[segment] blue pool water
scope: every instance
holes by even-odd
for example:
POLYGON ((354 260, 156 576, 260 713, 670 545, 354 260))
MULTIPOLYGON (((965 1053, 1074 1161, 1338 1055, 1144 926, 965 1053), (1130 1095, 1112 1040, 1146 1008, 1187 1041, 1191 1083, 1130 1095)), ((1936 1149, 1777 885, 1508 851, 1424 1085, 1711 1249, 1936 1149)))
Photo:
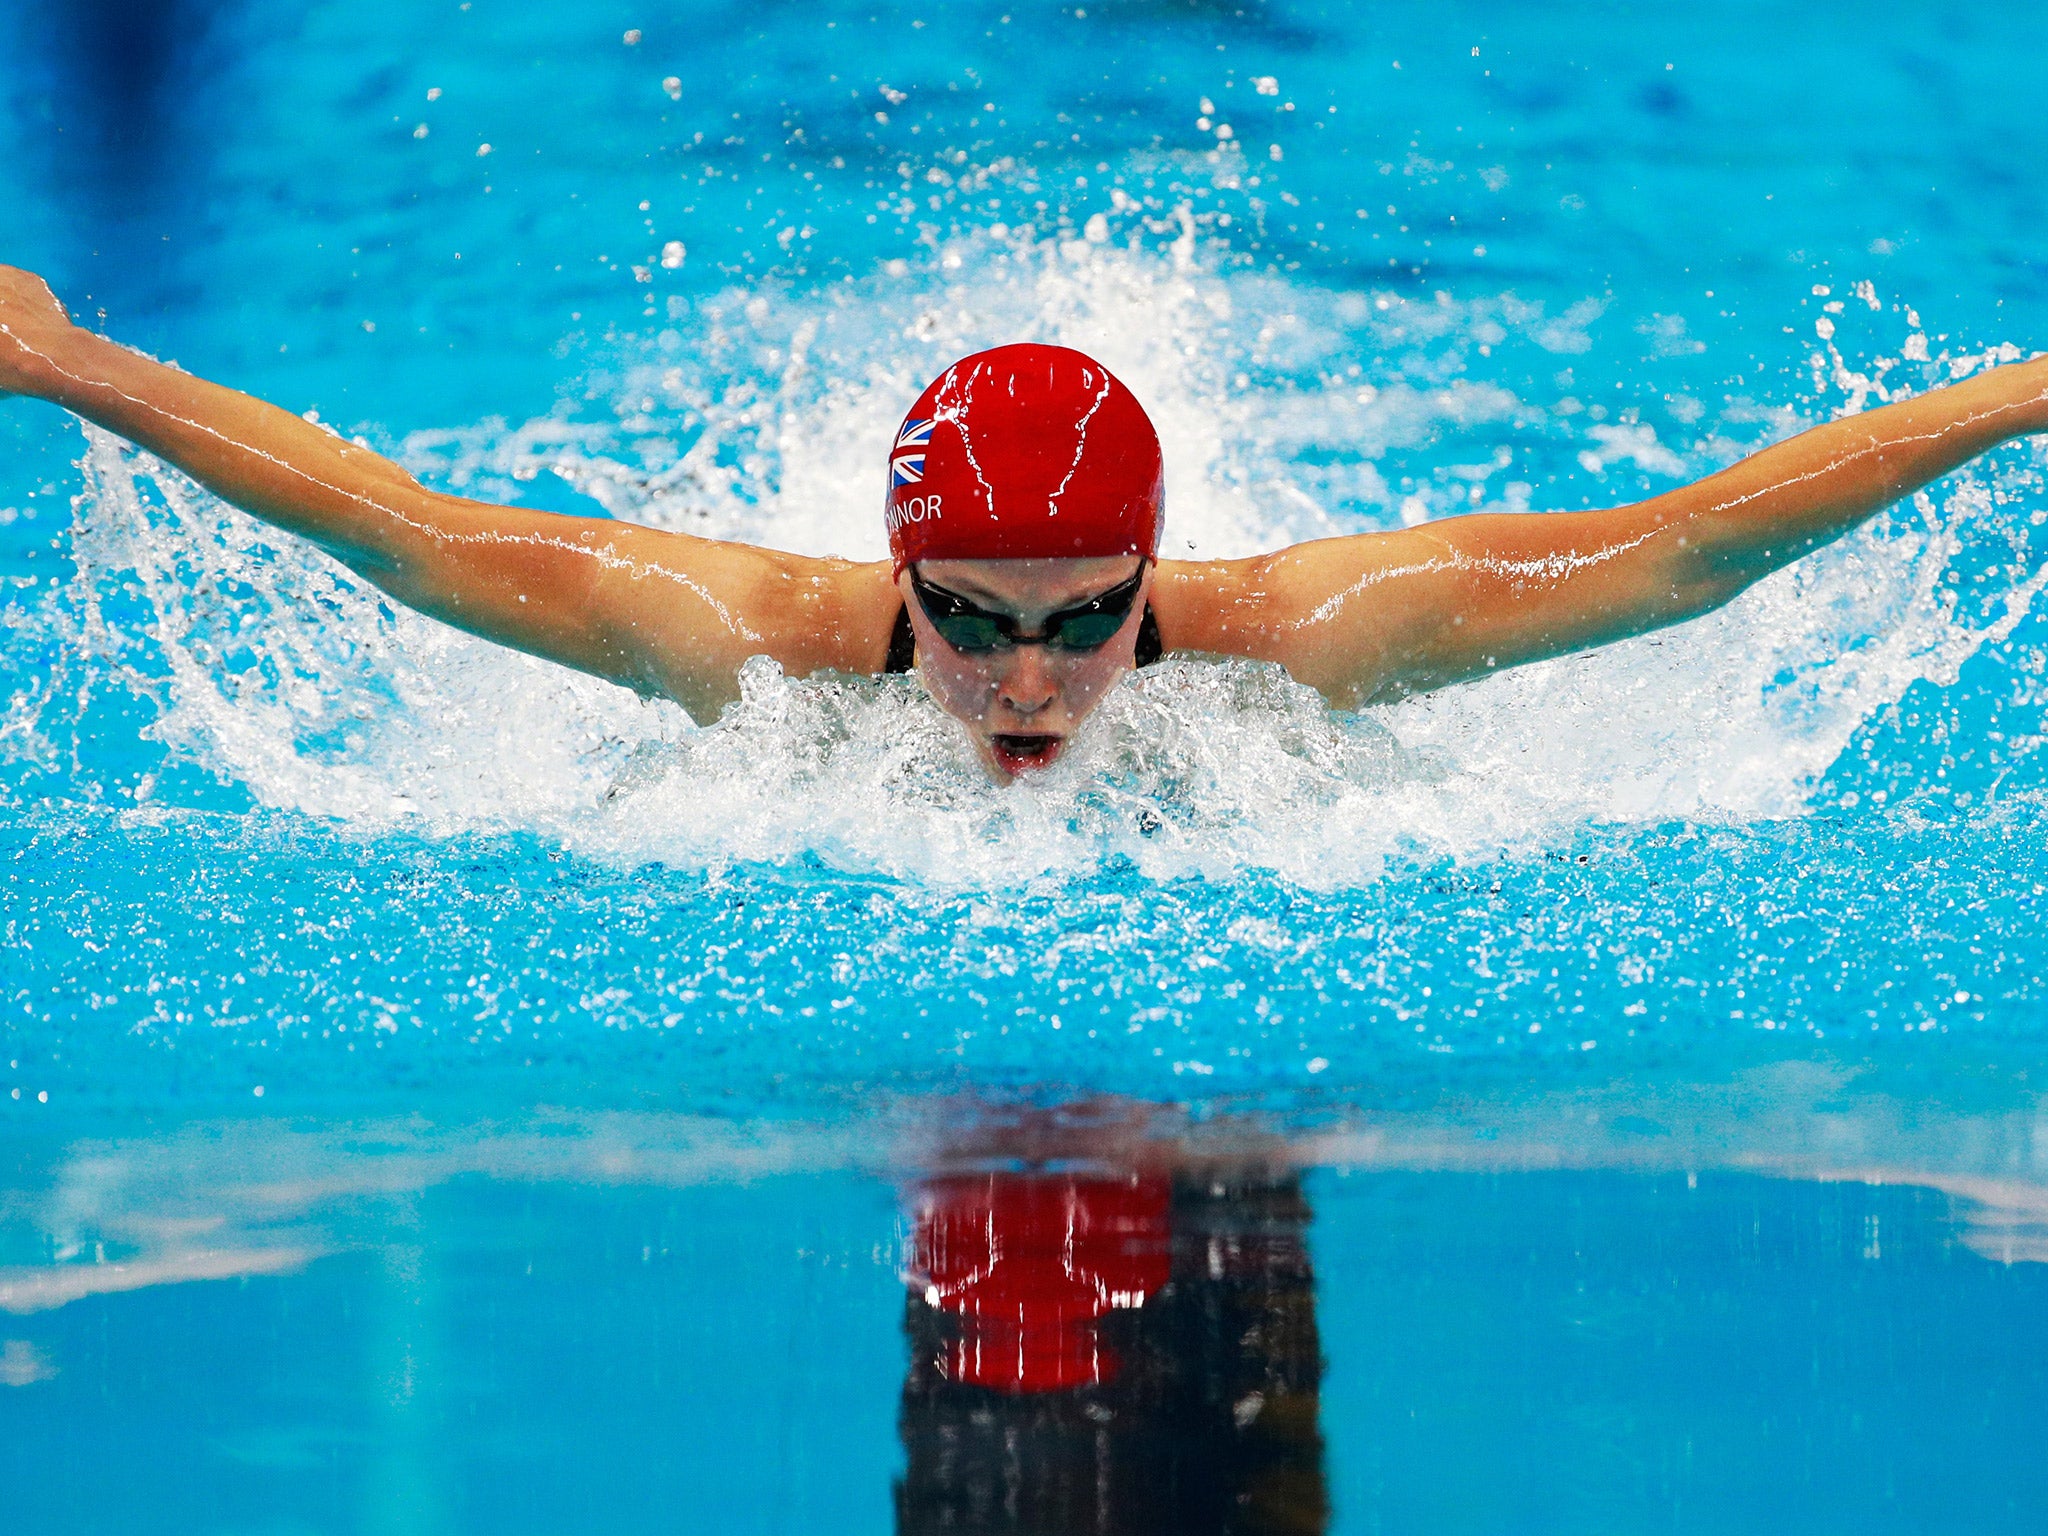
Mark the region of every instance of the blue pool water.
MULTIPOLYGON (((933 1169, 1030 1161, 1032 1116, 1113 1114, 1146 1130, 1060 1154, 1094 1168, 1174 1167, 1176 1255, 1243 1203, 1193 1210, 1205 1177, 1289 1201, 1300 1263, 1256 1303, 1315 1323, 1293 1366, 1316 1432, 1290 1442, 1291 1527, 1347 1531, 1966 1530, 2038 1507, 2048 1172, 2038 1088, 2048 1064, 2043 638, 2048 450, 2015 443, 1694 625, 1396 706, 1336 716, 1273 672, 1175 659, 1123 688, 1073 760, 1027 787, 993 790, 909 683, 791 683, 765 667, 715 727, 395 612, 336 568, 45 405, 0 405, 0 1482, 27 1532, 914 1528, 952 1493, 924 1479, 920 1351, 913 1210, 933 1169)), ((1167 445, 1170 549, 1219 556, 1471 510, 1599 506, 1672 486, 1799 428, 2048 345, 2038 110, 2012 66, 2048 44, 2039 8, 1737 4, 1681 15, 1614 5, 677 6, 0 0, 0 250, 118 338, 361 435, 440 487, 822 552, 877 556, 880 446, 916 387, 953 356, 1002 339, 1055 339, 1098 353, 1140 392, 1167 445)), ((1165 1311, 1116 1319, 1134 1359, 1193 1359, 1195 1269, 1165 1311)))

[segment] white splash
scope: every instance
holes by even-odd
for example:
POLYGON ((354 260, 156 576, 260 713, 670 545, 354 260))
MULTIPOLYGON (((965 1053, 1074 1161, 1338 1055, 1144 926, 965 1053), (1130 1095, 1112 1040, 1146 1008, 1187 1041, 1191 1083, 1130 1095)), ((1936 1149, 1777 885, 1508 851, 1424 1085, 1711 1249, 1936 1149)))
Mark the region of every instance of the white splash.
MULTIPOLYGON (((397 610, 308 547, 262 528, 103 435, 92 434, 72 546, 79 575, 37 613, 64 660, 17 699, 0 735, 0 754, 50 762, 96 691, 149 700, 151 738, 264 803, 379 831, 531 831, 602 858, 699 866, 803 859, 931 884, 1013 886, 1127 860, 1148 879, 1219 878, 1260 866, 1316 887, 1371 881, 1391 863, 1542 845, 1591 822, 1795 816, 1863 723, 1922 679, 1939 682, 2022 617, 2044 577, 2020 570, 1966 623, 1948 582, 1966 523, 1989 517, 1990 491, 1968 479, 1943 508, 1924 498, 1691 625, 1357 716, 1336 715, 1272 668, 1175 659, 1125 684, 1058 767, 1008 790, 986 783, 956 729, 906 679, 791 682, 765 661, 749 666, 743 699, 715 726, 397 610)), ((1532 491, 1483 440, 1507 427, 1550 434, 1560 457, 1704 474, 1731 457, 1732 416, 1701 421, 1693 444, 1586 422, 1460 372, 1474 338, 1585 358, 1597 305, 1555 316, 1512 298, 1422 305, 1395 295, 1333 295, 1205 265, 1186 222, 1169 243, 986 239, 943 251, 909 278, 810 295, 729 294, 621 362, 616 424, 545 423, 416 434, 403 450, 413 469, 481 495, 555 472, 621 517, 812 552, 878 557, 886 450, 905 401, 948 361, 997 340, 1051 340, 1093 352, 1136 389, 1161 429, 1169 468, 1169 554, 1227 555, 1466 508, 1526 509, 1532 491), (1389 455, 1423 461, 1468 454, 1418 491, 1389 482, 1389 455), (1365 378, 1356 349, 1380 346, 1365 378)))

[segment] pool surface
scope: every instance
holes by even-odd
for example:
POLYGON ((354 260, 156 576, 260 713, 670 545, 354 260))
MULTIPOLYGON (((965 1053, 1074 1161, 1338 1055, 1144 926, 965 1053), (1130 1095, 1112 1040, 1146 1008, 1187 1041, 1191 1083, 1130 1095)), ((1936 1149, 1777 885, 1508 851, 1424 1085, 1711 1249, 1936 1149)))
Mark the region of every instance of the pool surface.
MULTIPOLYGON (((998 791, 910 680, 791 682, 763 663, 715 726, 398 612, 329 562, 45 404, 3 403, 0 442, 0 1528, 11 1533, 737 1531, 1931 1532, 2029 1527, 2048 1492, 2048 1206, 2044 440, 2004 447, 1695 624, 1396 705, 1337 715, 1271 669, 1174 657, 1126 683, 1054 771, 998 791)), ((1462 512, 1612 505, 1698 477, 1794 430, 2048 347, 2040 111, 2013 64, 2048 52, 2042 8, 1740 3, 1684 14, 1609 4, 659 5, 0 0, 0 260, 42 271, 79 316, 133 345, 361 436, 440 488, 825 553, 879 557, 885 445, 916 388, 958 354, 1016 338, 1082 346, 1134 386, 1166 445, 1168 552, 1221 556, 1462 512)))

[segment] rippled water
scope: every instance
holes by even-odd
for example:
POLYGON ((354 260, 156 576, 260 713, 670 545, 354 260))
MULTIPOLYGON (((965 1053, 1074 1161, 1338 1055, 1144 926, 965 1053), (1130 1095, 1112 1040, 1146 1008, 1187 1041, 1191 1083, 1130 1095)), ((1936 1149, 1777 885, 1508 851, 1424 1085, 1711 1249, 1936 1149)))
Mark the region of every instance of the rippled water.
MULTIPOLYGON (((2040 1237, 2044 822, 2044 446, 2005 447, 1698 623, 1393 706, 1335 714, 1272 668, 1175 657, 1126 682, 1053 772, 997 790, 910 679, 790 681, 762 662, 714 725, 422 621, 148 459, 39 405, 0 407, 1 1132, 16 1170, 0 1208, 0 1306, 33 1320, 133 1304, 161 1339, 185 1280, 237 1274, 342 1307, 419 1293, 418 1252, 488 1269, 519 1247, 478 1187, 527 1190, 604 1253, 659 1249, 639 1225, 706 1220, 732 1178, 787 1174, 733 1221, 779 1253, 846 1226, 853 1299, 760 1305, 891 1359, 904 1229, 891 1193, 983 1115, 1082 1102, 1152 1105, 1180 1126, 1255 1124, 1309 1180, 1330 1373, 1323 1420, 1339 1524, 1502 1530, 1503 1513, 1388 1483, 1397 1438, 1359 1395, 1375 1368, 1367 1291, 1332 1276, 1406 1210, 1452 1246, 1508 1218, 1464 1180, 1580 1169, 1529 1198, 1615 1212, 1624 1232, 1907 1223, 1936 1306, 2002 1285, 1983 1317, 2024 1334, 2040 1237), (1701 1215, 1682 1186, 1702 1169, 1773 1175, 1701 1215), (1847 1176, 1911 1183, 1910 1210, 1822 1183, 1847 1176), (1354 1198, 1333 1168, 1422 1181, 1354 1198), (453 1235, 402 1236, 431 1207, 453 1235)), ((880 555, 880 462, 904 401, 947 360, 998 340, 1056 340, 1099 354, 1146 402, 1167 450, 1169 552, 1216 556, 1462 512, 1608 505, 1699 476, 1801 427, 2034 351, 2048 314, 2035 230, 2038 131, 2008 72, 2043 27, 2029 7, 1877 25, 1845 8, 1751 5, 1720 19, 1472 6, 1424 18, 1314 6, 728 10, 245 4, 81 9, 73 27, 0 6, 8 260, 37 267, 109 333, 362 435, 436 487, 823 553, 880 555)), ((376 1445, 346 1506, 382 1529, 455 1450, 408 1440, 398 1417, 206 1454, 276 1468, 376 1445)), ((114 1380, 113 1355, 0 1316, 0 1384, 114 1380)), ((1945 1346, 1925 1332, 1893 1390, 1939 1405, 2037 1402, 2038 1378, 1943 1377, 1945 1346)), ((1684 1523, 1669 1479, 1606 1527, 1566 1500, 1528 1529, 1749 1528, 1731 1505, 1684 1523)), ((1593 1396, 1664 1405, 1673 1437, 1598 1474, 1618 1488, 1699 1429, 1698 1407, 1615 1367, 1593 1396)), ((817 1414, 867 1426, 845 1466, 880 1500, 896 1385, 817 1414)), ((1818 1487, 1909 1461, 1900 1417, 1884 1447, 1827 1439, 1818 1487)), ((1830 1237, 1786 1270, 1819 1290, 1890 1261, 1830 1237)), ((1756 1253, 1702 1237, 1678 1271, 1756 1278, 1756 1253)), ((1880 1527, 1929 1529, 1925 1507, 1822 1502, 1880 1527)), ((809 1430, 733 1461, 746 1476, 802 1462, 809 1430)), ((887 1520, 800 1492, 775 1520, 887 1520)), ((725 1314, 665 1292, 634 1324, 725 1314)), ((445 1487, 412 1529, 469 1528, 445 1487)), ((709 1237, 675 1283, 715 1292, 709 1237)), ((1535 1443, 1526 1424, 1470 1453, 1512 1459, 1535 1443)), ((196 1328, 283 1337, 229 1308, 196 1328)), ((726 1487, 701 1456, 661 1487, 726 1487)), ((499 1343, 444 1378, 462 1401, 499 1343)), ((1815 1408, 1862 1413, 1869 1381, 1815 1408)), ((1448 1309, 1418 1334, 1462 1348, 1448 1309)))
MULTIPOLYGON (((1444 1053, 1542 1058, 1637 1040, 1747 1060, 1761 1031, 2024 1038, 2038 994, 2038 450, 2008 448, 1698 623, 1400 705, 1336 714, 1273 668, 1176 657, 1129 681, 1058 769, 1016 790, 987 785, 957 731, 907 679, 791 682, 763 661, 716 725, 403 614, 318 554, 261 528, 113 439, 89 437, 55 578, 17 587, 7 750, 17 887, 18 1023, 43 1076, 109 1048, 68 1029, 82 1006, 140 1055, 181 1049, 346 1099, 359 1081, 323 1040, 352 1027, 453 1068, 480 1038, 576 1039, 598 1030, 688 1029, 752 1040, 717 1076, 728 1093, 787 1081, 797 1055, 856 1071, 1156 1092, 1163 1065, 1198 1062, 1212 1090, 1291 1093, 1311 1058, 1335 1068, 1318 1090, 1372 1092, 1390 1051, 1435 1083, 1444 1053), (303 882, 321 915, 277 898, 303 882)), ((1474 352, 1598 367, 1590 308, 1555 316, 1539 301, 1320 290, 1258 268, 1194 220, 1181 200, 1078 237, 980 233, 940 243, 897 274, 766 296, 718 287, 654 336, 622 337, 595 402, 524 426, 413 432, 393 448, 429 480, 514 497, 545 479, 617 515, 818 551, 877 553, 868 461, 902 395, 934 362, 1004 333, 1089 345, 1135 382, 1161 420, 1170 458, 1172 544, 1218 555, 1461 509, 1572 501, 1708 471, 1800 421, 1997 360, 1994 352, 1848 361, 1846 312, 1806 393, 1767 413, 1742 398, 1600 412, 1474 352)), ((1921 352, 1906 316, 1854 297, 1864 330, 1921 352)), ((124 1071, 100 1065, 68 1090, 120 1098, 124 1071)), ((829 1093, 840 1067, 801 1073, 829 1093)))

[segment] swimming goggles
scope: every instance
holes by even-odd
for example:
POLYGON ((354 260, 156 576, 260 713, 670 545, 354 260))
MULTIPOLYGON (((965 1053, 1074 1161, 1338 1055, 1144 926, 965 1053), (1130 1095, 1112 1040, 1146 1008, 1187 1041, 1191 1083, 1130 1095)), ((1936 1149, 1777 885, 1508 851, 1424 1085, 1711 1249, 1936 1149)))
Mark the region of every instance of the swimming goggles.
POLYGON ((1097 651, 1121 630, 1139 593, 1146 567, 1142 562, 1136 574, 1126 581, 1077 606, 1049 614, 1040 634, 1022 635, 1014 618, 984 609, 964 597, 924 581, 914 565, 910 569, 912 589, 935 631, 952 649, 969 654, 985 654, 1028 644, 1072 652, 1097 651))

